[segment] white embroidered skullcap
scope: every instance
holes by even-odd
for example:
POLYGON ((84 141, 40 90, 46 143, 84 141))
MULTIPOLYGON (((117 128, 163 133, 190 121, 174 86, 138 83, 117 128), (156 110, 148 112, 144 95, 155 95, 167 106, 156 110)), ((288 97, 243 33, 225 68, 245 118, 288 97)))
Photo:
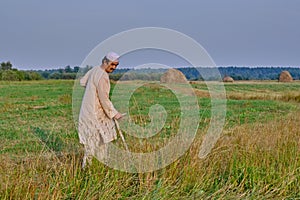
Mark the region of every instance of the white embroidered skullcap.
POLYGON ((110 60, 111 61, 117 61, 119 58, 120 57, 117 53, 113 52, 109 52, 106 56, 106 58, 110 60))

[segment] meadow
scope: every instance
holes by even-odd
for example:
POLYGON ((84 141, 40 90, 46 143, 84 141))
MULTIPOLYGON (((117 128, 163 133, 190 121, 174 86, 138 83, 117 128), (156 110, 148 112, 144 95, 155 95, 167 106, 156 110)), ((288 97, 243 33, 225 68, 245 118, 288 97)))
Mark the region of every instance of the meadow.
MULTIPOLYGON (((153 172, 137 173, 128 173, 112 169, 94 159, 91 166, 85 169, 81 169, 81 161, 83 154, 83 148, 79 143, 77 132, 72 113, 72 94, 74 81, 66 80, 46 80, 40 81, 0 82, 0 199, 300 199, 300 82, 280 83, 273 81, 254 81, 226 83, 227 111, 224 127, 220 138, 208 156, 203 159, 198 158, 199 148, 207 131, 211 115, 210 111, 211 105, 210 97, 206 84, 202 82, 191 82, 200 107, 199 111, 200 117, 196 137, 191 146, 185 154, 168 166, 153 172)), ((131 151, 142 152, 150 151, 162 147, 165 143, 160 138, 172 138, 178 130, 180 114, 179 104, 172 92, 156 83, 151 83, 137 89, 130 100, 130 115, 135 122, 142 126, 149 123, 149 107, 154 104, 161 104, 167 111, 166 123, 159 134, 149 139, 137 139, 124 133, 128 144, 131 151)), ((122 142, 119 137, 114 144, 122 146, 122 142)))

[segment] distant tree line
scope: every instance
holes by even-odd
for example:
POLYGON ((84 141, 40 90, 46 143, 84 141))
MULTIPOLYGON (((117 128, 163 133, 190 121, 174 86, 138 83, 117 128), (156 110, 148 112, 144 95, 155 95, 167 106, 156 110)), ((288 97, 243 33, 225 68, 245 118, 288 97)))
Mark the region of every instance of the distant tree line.
MULTIPOLYGON (((216 80, 220 81, 223 77, 227 76, 231 76, 235 80, 278 80, 281 72, 285 70, 289 71, 294 80, 300 80, 300 68, 286 67, 236 67, 230 66, 232 67, 224 67, 210 68, 206 67, 192 68, 194 67, 176 68, 180 71, 185 75, 188 80, 204 80, 203 74, 205 74, 205 80, 216 80), (216 71, 217 70, 220 74, 212 73, 211 74, 212 70, 216 71)), ((160 80, 161 75, 168 69, 153 69, 147 68, 149 69, 135 69, 137 70, 129 69, 118 69, 113 72, 110 76, 112 79, 117 80, 121 78, 121 80, 160 80)))
POLYGON ((0 80, 7 81, 13 81, 32 80, 39 80, 43 79, 41 75, 39 73, 32 71, 20 71, 12 67, 12 65, 9 61, 7 62, 2 62, 0 66, 0 80))
MULTIPOLYGON (((300 80, 300 68, 292 67, 242 67, 230 66, 228 67, 218 67, 214 69, 219 71, 220 75, 218 77, 212 73, 211 74, 212 68, 207 68, 203 67, 195 68, 191 67, 177 68, 179 70, 185 75, 188 80, 205 80, 200 74, 205 74, 206 80, 219 80, 226 76, 231 76, 235 80, 278 80, 280 73, 285 70, 289 71, 294 80, 300 80)), ((2 62, 0 70, 0 80, 13 81, 31 80, 52 79, 76 79, 76 78, 84 75, 88 70, 92 68, 91 66, 81 67, 77 66, 73 67, 67 66, 63 68, 56 69, 36 70, 28 70, 24 71, 15 69, 13 68, 11 63, 9 62, 2 62)), ((150 68, 135 69, 123 68, 117 68, 114 72, 110 74, 110 78, 115 81, 120 80, 146 80, 153 81, 160 80, 161 75, 168 69, 154 69, 150 68)))
POLYGON ((110 78, 111 79, 116 81, 119 80, 138 80, 155 81, 159 81, 162 74, 167 70, 165 69, 152 69, 148 68, 142 69, 134 69, 125 68, 121 69, 116 69, 113 73, 109 74, 110 78))
POLYGON ((73 68, 69 66, 64 67, 66 68, 53 69, 39 70, 34 71, 38 73, 44 78, 42 79, 76 79, 77 74, 80 70, 80 67, 76 66, 73 68))
MULTIPOLYGON (((222 78, 225 76, 229 76, 233 78, 235 80, 278 80, 280 73, 285 70, 289 71, 294 80, 300 80, 300 68, 292 67, 239 67, 231 66, 229 67, 219 67, 217 68, 222 78)), ((180 71, 186 76, 188 80, 201 80, 205 79, 200 75, 202 74, 206 74, 206 79, 209 80, 217 80, 221 78, 213 75, 209 75, 211 70, 213 69, 209 68, 179 68, 180 71)))
MULTIPOLYGON (((32 80, 53 79, 75 79, 77 74, 78 71, 79 73, 80 67, 76 66, 73 68, 69 67, 71 66, 66 66, 65 68, 53 69, 47 70, 49 69, 43 70, 20 70, 13 68, 13 65, 12 65, 9 60, 8 62, 2 62, 0 68, 0 80, 7 81, 13 81, 32 80)), ((82 69, 83 72, 87 72, 86 71, 91 68, 87 66, 86 68, 82 69)))

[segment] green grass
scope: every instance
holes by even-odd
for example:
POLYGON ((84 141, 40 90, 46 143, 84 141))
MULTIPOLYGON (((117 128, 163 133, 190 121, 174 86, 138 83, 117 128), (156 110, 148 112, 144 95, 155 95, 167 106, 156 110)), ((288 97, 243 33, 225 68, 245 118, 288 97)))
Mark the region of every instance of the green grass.
MULTIPOLYGON (((82 170, 80 166, 83 153, 82 147, 78 142, 78 138, 72 115, 72 98, 73 81, 32 81, 28 82, 0 82, 0 199, 219 199, 289 199, 300 198, 299 184, 300 180, 300 118, 299 103, 297 96, 300 90, 299 82, 285 84, 265 82, 225 84, 227 95, 227 114, 223 133, 210 154, 204 159, 198 159, 199 148, 207 130, 210 119, 211 102, 209 97, 198 95, 197 98, 200 108, 199 128, 195 140, 189 150, 179 159, 165 168, 150 173, 137 173, 133 174, 114 170, 95 160, 88 169, 82 170), (288 90, 290 96, 285 98, 288 90)), ((148 84, 136 90, 131 97, 129 113, 136 123, 143 126, 150 122, 148 114, 150 106, 157 104, 162 104, 168 114, 165 124, 158 137, 164 138, 171 136, 177 132, 180 120, 180 107, 175 95, 168 88, 153 84, 148 84)), ((149 148, 144 145, 147 141, 125 135, 131 149, 141 151, 153 150, 156 146, 149 148)), ((203 91, 207 90, 204 83, 192 83, 193 88, 203 91)), ((122 145, 119 138, 116 143, 122 145)))
POLYGON ((263 91, 278 92, 282 92, 287 90, 290 91, 299 91, 300 83, 298 82, 296 82, 292 84, 287 83, 273 82, 268 81, 266 82, 259 82, 255 83, 255 82, 252 84, 248 82, 243 83, 243 82, 235 84, 236 83, 230 84, 225 84, 226 91, 230 92, 231 91, 239 92, 242 91, 251 91, 258 92, 263 91))
POLYGON ((41 149, 39 138, 35 134, 37 129, 45 131, 63 138, 73 137, 73 138, 77 137, 71 113, 71 100, 73 81, 40 81, 38 82, 1 82, 0 93, 1 102, 0 103, 0 139, 5 141, 6 145, 0 149, 0 152, 25 152, 40 151, 41 149))

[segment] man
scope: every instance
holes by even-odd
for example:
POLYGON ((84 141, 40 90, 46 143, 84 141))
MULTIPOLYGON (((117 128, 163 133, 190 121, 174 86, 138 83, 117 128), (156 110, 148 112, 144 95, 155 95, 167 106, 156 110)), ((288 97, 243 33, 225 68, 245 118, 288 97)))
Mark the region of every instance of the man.
POLYGON ((119 120, 122 116, 114 107, 109 98, 110 86, 109 75, 107 74, 114 71, 117 67, 119 63, 119 55, 113 52, 109 52, 102 60, 102 65, 94 67, 86 73, 84 77, 80 80, 80 84, 85 87, 85 92, 83 98, 79 116, 78 130, 80 142, 84 145, 85 151, 82 166, 84 168, 87 162, 90 163, 92 157, 94 156, 101 160, 105 160, 107 153, 107 144, 117 138, 114 120, 119 120))

